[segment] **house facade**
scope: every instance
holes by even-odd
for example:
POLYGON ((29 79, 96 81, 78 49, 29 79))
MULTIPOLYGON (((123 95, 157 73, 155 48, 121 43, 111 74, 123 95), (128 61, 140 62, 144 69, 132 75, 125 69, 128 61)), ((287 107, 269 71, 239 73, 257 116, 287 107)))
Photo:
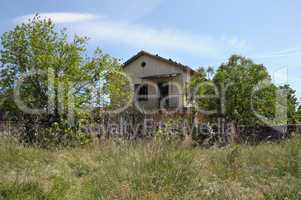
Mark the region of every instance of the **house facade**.
POLYGON ((166 58, 143 51, 142 51, 137 54, 124 63, 124 71, 131 79, 133 83, 135 91, 135 101, 140 110, 146 111, 171 110, 183 111, 190 107, 189 97, 190 97, 187 87, 192 76, 195 72, 194 70, 187 66, 166 58))

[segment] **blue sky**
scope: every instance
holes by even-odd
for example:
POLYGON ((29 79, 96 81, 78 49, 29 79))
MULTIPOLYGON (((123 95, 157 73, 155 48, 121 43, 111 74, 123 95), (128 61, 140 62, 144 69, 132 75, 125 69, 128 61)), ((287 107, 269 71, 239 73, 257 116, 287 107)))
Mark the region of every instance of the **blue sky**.
POLYGON ((142 49, 170 58, 195 68, 199 66, 212 66, 217 67, 228 58, 231 54, 236 53, 252 58, 255 62, 265 64, 277 84, 289 82, 301 98, 301 28, 300 24, 301 14, 301 1, 295 0, 267 0, 263 1, 255 0, 249 1, 229 0, 225 1, 215 0, 92 0, 28 0, 24 1, 16 0, 1 0, 0 27, 0 34, 11 29, 34 13, 38 12, 43 16, 52 17, 59 27, 67 27, 69 32, 90 37, 89 46, 90 51, 98 47, 115 57, 120 58, 124 61, 142 49))

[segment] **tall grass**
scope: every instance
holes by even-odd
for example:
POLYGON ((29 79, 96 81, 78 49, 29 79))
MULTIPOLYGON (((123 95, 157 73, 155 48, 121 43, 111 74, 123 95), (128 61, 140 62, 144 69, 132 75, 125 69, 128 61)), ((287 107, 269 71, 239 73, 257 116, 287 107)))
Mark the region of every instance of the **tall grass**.
POLYGON ((0 199, 104 199, 301 199, 301 165, 300 152, 301 142, 298 137, 278 144, 264 144, 256 146, 242 146, 238 145, 221 148, 206 149, 183 147, 179 143, 149 142, 141 142, 118 144, 109 141, 101 144, 87 146, 80 148, 58 149, 47 150, 30 147, 25 147, 10 141, 4 140, 0 143, 0 199))

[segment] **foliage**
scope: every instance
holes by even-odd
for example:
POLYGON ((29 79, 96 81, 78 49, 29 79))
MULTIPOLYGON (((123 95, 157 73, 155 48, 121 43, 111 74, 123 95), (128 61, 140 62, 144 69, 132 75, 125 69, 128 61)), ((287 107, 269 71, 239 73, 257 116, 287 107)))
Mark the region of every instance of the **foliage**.
POLYGON ((301 106, 299 106, 297 110, 295 115, 297 123, 299 123, 300 125, 301 121, 301 106))
POLYGON ((40 136, 52 134, 60 138, 70 138, 74 139, 83 138, 79 143, 85 143, 87 139, 80 136, 80 120, 90 120, 89 111, 100 105, 101 98, 105 96, 109 96, 118 89, 114 88, 110 90, 102 89, 112 85, 116 82, 115 80, 108 84, 100 81, 102 75, 106 77, 104 72, 120 70, 121 68, 117 60, 107 55, 103 54, 101 50, 97 49, 92 57, 86 57, 87 38, 76 36, 70 38, 67 34, 65 29, 58 31, 53 22, 49 19, 42 20, 39 16, 35 16, 32 20, 18 25, 11 31, 4 33, 1 39, 2 47, 0 54, 0 74, 1 102, 0 109, 10 114, 10 119, 24 122, 24 129, 25 142, 34 143, 40 141, 40 136), (20 86, 20 96, 21 100, 27 109, 17 104, 16 97, 17 81, 22 80, 22 76, 24 81, 20 86), (31 112, 30 109, 39 109, 37 113, 35 110, 31 112), (25 77, 29 73, 33 74, 25 77))
POLYGON ((194 105, 196 105, 196 111, 205 115, 209 118, 211 114, 215 112, 217 105, 217 98, 216 89, 214 84, 212 80, 210 80, 210 77, 212 77, 214 73, 213 67, 209 67, 206 71, 204 68, 200 67, 193 76, 190 82, 189 87, 192 94, 193 100, 194 105))
POLYGON ((223 85, 225 97, 225 103, 221 102, 225 109, 223 114, 225 115, 227 121, 232 121, 236 124, 245 125, 249 125, 263 124, 254 114, 254 111, 258 112, 268 118, 273 119, 275 112, 276 92, 276 88, 274 85, 264 86, 264 84, 272 82, 266 68, 262 65, 256 64, 251 60, 241 56, 234 55, 229 58, 228 62, 221 65, 217 71, 213 81, 221 87, 223 85), (262 87, 260 90, 256 92, 256 89, 262 87))
POLYGON ((288 122, 289 124, 293 124, 297 123, 298 119, 298 111, 297 113, 298 105, 298 98, 296 96, 296 91, 291 88, 290 85, 286 84, 287 85, 280 86, 280 90, 281 89, 285 91, 285 95, 287 95, 287 112, 288 122))
POLYGON ((130 101, 133 94, 132 90, 131 85, 124 72, 122 66, 117 67, 119 68, 112 68, 115 70, 110 70, 107 75, 106 79, 107 81, 105 85, 105 92, 106 90, 110 101, 109 106, 110 110, 115 111, 113 110, 121 109, 126 106, 127 106, 130 101))
MULTIPOLYGON (((231 123, 235 126, 232 127, 237 136, 233 139, 240 139, 240 126, 252 127, 264 125, 276 125, 295 124, 301 122, 301 107, 298 108, 298 100, 294 90, 288 85, 277 87, 271 82, 271 78, 267 70, 263 65, 254 63, 252 60, 238 55, 232 55, 227 62, 221 65, 215 73, 211 66, 206 70, 203 68, 199 68, 192 78, 191 82, 189 87, 193 94, 195 107, 197 111, 202 113, 209 122, 216 123, 217 118, 224 118, 226 123, 231 123)), ((200 141, 205 140, 201 136, 200 141)))

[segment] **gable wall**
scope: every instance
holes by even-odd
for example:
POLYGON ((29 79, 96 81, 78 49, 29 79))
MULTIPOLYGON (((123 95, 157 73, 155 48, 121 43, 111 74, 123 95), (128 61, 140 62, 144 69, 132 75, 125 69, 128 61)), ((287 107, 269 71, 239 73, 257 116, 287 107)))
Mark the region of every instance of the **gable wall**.
MULTIPOLYGON (((170 87, 169 92, 172 95, 181 95, 180 97, 180 101, 178 102, 181 106, 185 105, 186 101, 185 96, 185 88, 190 79, 190 75, 189 71, 184 71, 179 67, 153 58, 146 55, 143 55, 128 65, 124 68, 125 72, 129 75, 133 82, 133 84, 142 84, 140 83, 145 82, 147 81, 141 79, 141 77, 158 75, 163 74, 167 74, 180 73, 180 75, 174 78, 172 81, 179 85, 181 88, 179 92, 175 87, 170 87), (144 61, 146 64, 145 68, 141 67, 141 63, 144 61)), ((157 103, 159 102, 144 102, 145 105, 146 103, 146 107, 152 107, 159 104, 157 103)), ((149 94, 152 95, 156 94, 156 90, 154 88, 150 87, 149 88, 149 94)))
POLYGON ((183 70, 182 70, 178 67, 162 61, 153 58, 145 55, 143 55, 125 67, 125 72, 129 75, 130 75, 134 83, 139 83, 141 82, 140 78, 142 77, 156 75, 164 74, 179 73, 183 73, 183 70), (141 67, 141 64, 143 61, 147 63, 146 64, 145 68, 141 67))

